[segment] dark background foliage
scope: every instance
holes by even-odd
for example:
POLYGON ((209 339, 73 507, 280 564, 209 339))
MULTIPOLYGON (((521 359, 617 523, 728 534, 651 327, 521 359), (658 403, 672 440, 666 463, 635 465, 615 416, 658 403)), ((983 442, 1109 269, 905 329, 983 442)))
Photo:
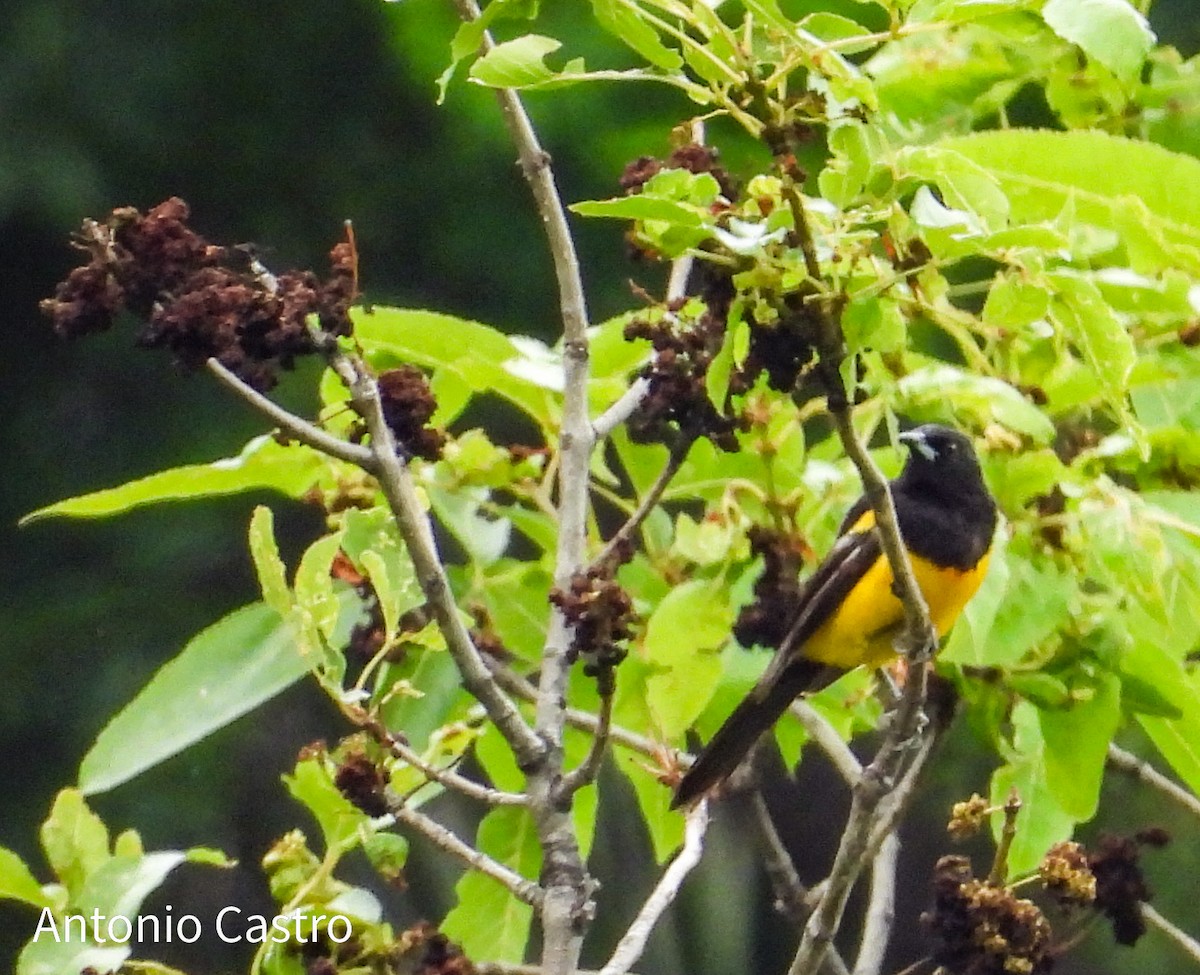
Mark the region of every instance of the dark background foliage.
MULTIPOLYGON (((0 14, 0 303, 4 310, 0 438, 0 667, 5 697, 0 713, 0 841, 44 869, 36 844, 37 825, 103 724, 201 627, 256 596, 243 530, 255 498, 153 508, 109 522, 48 522, 17 530, 19 515, 45 503, 170 466, 230 455, 261 428, 257 420, 203 378, 180 379, 162 357, 134 353, 127 330, 76 346, 56 343, 35 308, 74 261, 65 241, 84 216, 102 217, 116 205, 148 207, 173 194, 191 203, 196 229, 221 242, 255 241, 269 266, 321 268, 347 217, 354 221, 369 298, 467 315, 515 331, 553 338, 558 300, 544 243, 489 91, 459 84, 437 108, 433 82, 444 66, 454 19, 448 4, 417 0, 406 3, 154 2, 82 5, 60 0, 8 0, 0 14)), ((278 784, 301 743, 340 731, 327 704, 301 688, 97 803, 114 827, 138 827, 150 848, 219 844, 247 866, 216 876, 184 870, 154 902, 209 917, 230 901, 264 912, 270 904, 253 867, 271 841, 299 818, 278 784)), ((644 971, 778 970, 792 935, 774 915, 733 806, 674 917, 656 937, 644 971), (763 920, 754 931, 688 921, 738 915, 748 902, 763 920)), ((531 98, 530 105, 568 200, 611 195, 627 159, 666 151, 668 129, 689 111, 675 95, 615 86, 531 98)), ((945 845, 937 824, 949 802, 982 785, 986 773, 965 729, 941 757, 906 840, 902 941, 924 902, 929 866, 945 845)), ((603 949, 652 881, 648 843, 615 820, 630 813, 617 802, 602 812, 601 837, 594 865, 605 884, 593 943, 603 949)), ((653 285, 656 272, 627 263, 619 228, 585 223, 578 226, 593 318, 604 318, 628 305, 628 276, 653 285)), ((445 861, 420 854, 413 860, 410 893, 391 902, 398 923, 446 909, 445 861)), ((1200 40, 1190 0, 1160 0, 1151 18, 1162 39, 1193 55, 1200 40)), ((824 812, 792 823, 797 848, 815 877, 827 858, 837 817, 824 812)), ((1104 796, 1113 827, 1134 829, 1152 814, 1119 783, 1104 796)), ((0 905, 0 967, 31 931, 33 912, 0 905)), ((801 812, 841 790, 814 762, 801 777, 801 812)), ((1135 956, 1109 950, 1107 933, 1098 932, 1089 972, 1134 972, 1135 956)), ((311 511, 278 505, 283 537, 296 550, 315 522, 311 511)), ((234 969, 246 954, 215 955, 173 956, 197 975, 234 969)), ((279 395, 303 409, 312 374, 285 378, 279 395)), ((548 34, 588 16, 580 6, 551 13, 548 34)), ((591 28, 589 62, 614 58, 602 34, 591 28)), ((722 147, 734 172, 753 149, 734 143, 722 147)), ((921 953, 912 943, 896 959, 921 953)))

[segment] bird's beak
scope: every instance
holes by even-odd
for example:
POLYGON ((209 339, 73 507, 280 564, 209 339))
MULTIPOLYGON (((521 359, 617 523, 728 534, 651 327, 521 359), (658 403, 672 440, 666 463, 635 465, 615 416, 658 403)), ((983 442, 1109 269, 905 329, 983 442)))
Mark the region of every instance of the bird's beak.
POLYGON ((925 460, 932 462, 937 459, 937 452, 929 443, 921 427, 902 432, 898 435, 898 439, 921 455, 925 460))

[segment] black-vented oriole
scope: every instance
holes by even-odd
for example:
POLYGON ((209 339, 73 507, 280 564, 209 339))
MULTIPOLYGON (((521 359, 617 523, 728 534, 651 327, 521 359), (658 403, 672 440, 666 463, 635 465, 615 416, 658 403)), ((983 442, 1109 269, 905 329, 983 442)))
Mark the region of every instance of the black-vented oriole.
MULTIPOLYGON (((837 542, 803 588, 794 611, 788 638, 757 684, 714 735, 678 786, 672 805, 677 807, 699 798, 733 772, 761 736, 801 693, 821 688, 856 665, 880 666, 894 656, 894 640, 904 622, 903 606, 893 591, 893 574, 876 532, 874 512, 864 495, 852 506, 843 522, 837 542)), ((959 431, 929 423, 899 435, 911 452, 901 475, 890 483, 900 532, 938 634, 944 637, 985 577, 996 521, 996 506, 984 482, 971 440, 959 431)))

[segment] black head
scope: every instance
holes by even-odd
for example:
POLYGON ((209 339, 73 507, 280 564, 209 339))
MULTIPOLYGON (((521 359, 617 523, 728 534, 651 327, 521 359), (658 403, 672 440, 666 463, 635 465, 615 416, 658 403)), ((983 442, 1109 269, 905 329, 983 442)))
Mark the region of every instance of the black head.
POLYGON ((955 429, 935 424, 926 424, 900 434, 899 438, 911 451, 901 477, 907 484, 918 485, 937 491, 948 489, 954 493, 978 490, 986 492, 977 456, 970 438, 955 429))

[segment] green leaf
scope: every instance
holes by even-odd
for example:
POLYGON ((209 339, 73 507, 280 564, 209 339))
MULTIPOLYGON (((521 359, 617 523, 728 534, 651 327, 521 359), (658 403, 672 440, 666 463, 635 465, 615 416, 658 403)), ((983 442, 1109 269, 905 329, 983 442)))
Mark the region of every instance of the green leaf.
POLYGON ((74 789, 64 789, 58 794, 48 817, 41 827, 40 837, 43 850, 55 874, 71 895, 73 899, 83 887, 88 877, 111 857, 109 833, 103 822, 88 806, 81 791, 74 789))
MULTIPOLYGON (((178 656, 160 669, 138 696, 106 725, 80 767, 80 788, 89 795, 107 791, 174 755, 254 709, 304 676, 312 663, 299 653, 291 629, 272 608, 257 602, 232 613, 195 636, 178 656)), ((347 604, 357 606, 357 599, 347 595, 347 604)))
MULTIPOLYGON (((518 900, 498 882, 478 872, 468 871, 456 885, 457 905, 446 917, 441 926, 442 932, 459 944, 468 957, 484 958, 509 963, 522 963, 534 913, 532 907, 518 900)), ((528 810, 522 807, 506 806, 490 810, 478 828, 477 846, 483 852, 527 878, 537 878, 541 868, 541 849, 537 840, 536 829, 528 810)))
POLYGON ((1077 821, 1086 821, 1094 816, 1098 804, 1108 747, 1120 723, 1120 697, 1118 680, 1111 677, 1098 680, 1089 698, 1062 709, 1038 711, 1044 747, 1046 784, 1061 809, 1077 821))
POLYGON ((1056 300, 1051 303, 1050 317, 1078 344, 1087 364, 1100 383, 1104 396, 1122 416, 1128 412, 1127 397, 1130 375, 1137 360, 1137 352, 1132 338, 1104 299, 1096 285, 1085 278, 1065 272, 1049 273, 1046 278, 1057 288, 1056 300))
POLYGON ((277 491, 297 499, 310 489, 328 462, 321 454, 301 445, 283 446, 268 434, 250 440, 238 456, 212 462, 169 469, 125 484, 64 500, 32 512, 21 519, 22 526, 48 517, 107 517, 145 504, 213 497, 260 489, 277 491))
POLYGON ((5 848, 0 848, 0 897, 24 902, 37 907, 47 907, 52 905, 52 901, 42 890, 41 886, 21 858, 14 852, 5 848))
POLYGON ((268 508, 260 505, 255 508, 251 519, 249 531, 249 548, 257 574, 264 602, 283 618, 289 618, 294 604, 292 594, 287 582, 286 569, 281 559, 273 528, 273 512, 268 508))
POLYGON ((656 862, 662 864, 677 850, 683 841, 684 819, 677 811, 670 808, 673 793, 645 767, 650 761, 642 754, 614 745, 614 757, 617 768, 625 775, 633 789, 643 823, 648 833, 656 862))
POLYGON ((481 323, 428 311, 375 306, 370 311, 352 310, 356 338, 370 355, 386 357, 432 369, 443 369, 453 374, 477 395, 494 394, 508 400, 547 429, 558 414, 559 393, 531 380, 521 368, 527 358, 511 339, 499 331, 481 323))
POLYGON ((527 34, 510 41, 499 44, 473 64, 469 75, 471 80, 490 87, 503 88, 519 88, 552 80, 556 75, 544 62, 544 58, 563 46, 560 41, 543 35, 527 34))
POLYGON ((145 898, 160 886, 172 870, 186 860, 185 853, 178 851, 161 851, 138 856, 113 856, 90 875, 71 906, 89 917, 97 910, 101 917, 120 917, 135 918, 145 898))
POLYGON ((1105 66, 1119 79, 1129 85, 1135 81, 1155 41, 1155 37, 1144 17, 1126 0, 1048 0, 1041 13, 1047 24, 1059 36, 1081 48, 1087 56, 1105 66))
POLYGON ((640 193, 632 196, 602 200, 582 201, 570 205, 569 210, 586 217, 601 217, 639 221, 659 221, 691 228, 701 228, 705 223, 703 215, 695 205, 640 193))
POLYGON ((1185 192, 1184 188, 1200 184, 1200 160, 1142 141, 1123 138, 1096 131, 1065 131, 1008 129, 942 139, 939 145, 975 162, 995 178, 1006 193, 1014 222, 1032 223, 1056 220, 1069 201, 1076 209, 1076 221, 1101 226, 1114 226, 1116 209, 1132 197, 1146 209, 1143 223, 1157 228, 1169 244, 1183 243, 1200 247, 1200 195, 1185 192))
POLYGON ((367 822, 367 816, 347 799, 337 788, 325 763, 314 758, 298 762, 292 774, 282 777, 289 794, 308 809, 316 819, 322 831, 327 851, 346 851, 354 845, 360 828, 367 822))
POLYGON ((694 580, 673 588, 656 608, 648 620, 643 646, 644 658, 657 669, 646 679, 646 701, 663 734, 671 740, 682 734, 704 710, 720 678, 722 663, 719 649, 728 640, 734 613, 710 581, 694 580))
MULTIPOLYGON (((1050 846, 1071 836, 1076 820, 1061 807, 1046 782, 1046 756, 1036 708, 1026 702, 1020 702, 1013 708, 1012 721, 1014 729, 1012 746, 1008 749, 1007 764, 997 769, 992 778, 990 794, 992 804, 1001 806, 1007 801, 1010 791, 1015 788, 1022 803, 1016 834, 1009 853, 1009 866, 1011 875, 1021 876, 1034 870, 1050 846)), ((1000 817, 993 817, 993 835, 998 840, 1001 826, 1000 817)))
POLYGON ((682 65, 682 59, 678 53, 665 45, 654 28, 640 16, 640 8, 634 5, 626 5, 617 0, 592 0, 593 11, 599 25, 617 37, 657 68, 667 71, 677 71, 682 65))
MULTIPOLYGON (((17 960, 16 975, 71 975, 88 970, 100 972, 118 971, 132 952, 128 945, 100 947, 89 941, 79 943, 62 935, 61 939, 52 935, 48 929, 43 929, 43 934, 25 946, 17 960)), ((55 931, 65 930, 56 926, 55 931)))
POLYGON ((904 348, 907 331, 906 321, 897 303, 886 297, 872 296, 853 298, 843 312, 842 323, 848 347, 853 353, 869 348, 884 354, 904 348))
MULTIPOLYGON (((1171 666, 1166 665, 1165 654, 1157 653, 1157 664, 1149 673, 1158 679, 1157 688, 1165 692, 1171 704, 1179 708, 1180 717, 1160 717, 1147 714, 1138 714, 1137 719, 1160 753, 1179 777, 1196 795, 1200 795, 1200 682, 1195 675, 1187 675, 1177 660, 1171 666)), ((1130 667, 1137 666, 1136 662, 1129 660, 1130 667)))
POLYGON ((897 388, 900 398, 896 409, 912 414, 914 418, 951 420, 964 415, 972 417, 978 426, 985 427, 992 423, 999 423, 1040 443, 1049 443, 1056 433, 1053 422, 1017 390, 1003 380, 975 374, 946 364, 933 364, 914 370, 900 380, 897 388))

